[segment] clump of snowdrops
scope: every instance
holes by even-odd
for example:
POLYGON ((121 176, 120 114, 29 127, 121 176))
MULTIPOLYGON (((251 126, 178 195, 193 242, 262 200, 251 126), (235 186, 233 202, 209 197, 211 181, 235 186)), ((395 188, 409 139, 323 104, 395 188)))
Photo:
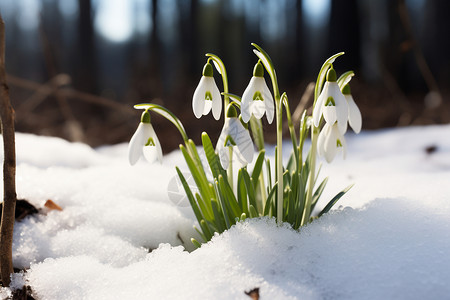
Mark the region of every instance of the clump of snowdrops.
MULTIPOLYGON (((211 112, 215 119, 219 121, 223 107, 224 119, 223 128, 215 147, 206 132, 202 132, 202 146, 208 163, 203 164, 196 146, 188 136, 180 120, 172 113, 160 105, 149 103, 137 104, 135 108, 144 110, 138 127, 129 144, 129 162, 134 165, 142 154, 150 162, 162 160, 162 150, 151 123, 150 113, 160 114, 175 125, 182 137, 184 144, 179 146, 197 187, 196 191, 192 190, 178 167, 176 169, 199 225, 198 231, 204 242, 209 241, 216 232, 220 233, 228 229, 237 222, 245 219, 264 216, 275 217, 278 224, 288 222, 295 230, 329 211, 334 204, 350 189, 350 185, 328 201, 327 205, 316 215, 311 215, 321 196, 328 179, 318 182, 318 168, 316 164, 319 155, 324 157, 329 164, 338 152, 342 152, 345 159, 346 151, 345 133, 349 124, 357 134, 361 128, 361 114, 351 95, 349 83, 354 73, 350 70, 338 78, 332 64, 343 52, 335 54, 325 61, 318 75, 315 87, 312 116, 304 111, 298 129, 293 126, 287 93, 280 93, 274 66, 268 54, 256 44, 252 44, 257 58, 252 77, 242 96, 234 95, 229 92, 226 68, 221 59, 213 54, 206 54, 207 59, 200 82, 193 95, 192 108, 197 119, 211 112), (274 164, 265 156, 265 146, 261 119, 265 116, 270 125, 275 117, 277 137, 274 164), (282 159, 283 110, 286 115, 292 144, 292 154, 284 166, 282 159), (222 78, 223 92, 221 93, 215 82, 213 65, 222 78), (308 154, 304 157, 304 142, 310 135, 311 143, 308 154), (270 76, 273 95, 267 86, 264 75, 265 71, 270 76), (254 161, 252 170, 246 166, 254 161)), ((201 245, 199 241, 191 239, 197 247, 201 245)))

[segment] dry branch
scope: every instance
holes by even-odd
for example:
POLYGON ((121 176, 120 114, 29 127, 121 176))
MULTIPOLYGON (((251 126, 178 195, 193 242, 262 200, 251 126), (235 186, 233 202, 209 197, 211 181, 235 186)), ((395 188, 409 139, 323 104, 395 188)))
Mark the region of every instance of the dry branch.
POLYGON ((72 99, 80 100, 89 103, 110 108, 128 115, 135 115, 135 110, 130 107, 130 106, 118 103, 104 97, 94 95, 73 89, 73 88, 65 86, 59 86, 56 88, 52 86, 45 84, 41 84, 28 80, 13 76, 13 75, 8 74, 8 83, 14 86, 29 90, 34 91, 38 94, 44 94, 47 96, 53 94, 60 95, 72 99))
POLYGON ((13 272, 12 255, 13 227, 14 229, 16 199, 15 176, 16 167, 15 152, 14 114, 14 111, 10 103, 9 94, 9 89, 6 81, 5 60, 5 28, 3 20, 0 14, 0 114, 2 125, 2 131, 4 150, 3 180, 4 186, 4 194, 0 233, 0 270, 3 286, 9 286, 10 282, 10 276, 13 272))

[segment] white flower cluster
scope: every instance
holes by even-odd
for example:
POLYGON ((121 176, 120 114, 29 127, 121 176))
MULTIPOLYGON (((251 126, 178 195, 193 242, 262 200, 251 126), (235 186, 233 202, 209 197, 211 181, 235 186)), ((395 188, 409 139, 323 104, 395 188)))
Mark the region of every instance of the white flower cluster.
MULTIPOLYGON (((216 147, 222 167, 226 170, 231 162, 236 163, 241 167, 246 165, 252 161, 254 152, 254 147, 248 129, 242 123, 248 123, 252 115, 259 119, 261 119, 265 113, 269 123, 272 123, 274 116, 274 101, 269 89, 263 76, 264 73, 262 64, 258 62, 255 67, 253 76, 243 94, 240 105, 241 115, 241 119, 239 119, 233 105, 226 109, 232 109, 235 111, 228 112, 216 147)), ((217 119, 220 117, 222 99, 219 91, 212 76, 212 67, 207 67, 208 63, 205 66, 202 78, 194 93, 193 100, 193 108, 195 116, 198 118, 210 112, 212 103, 213 116, 217 119), (217 111, 213 111, 216 107, 217 111)))
MULTIPOLYGON (((241 167, 246 165, 252 161, 254 152, 253 143, 246 125, 250 120, 252 115, 260 120, 265 114, 270 124, 274 118, 274 100, 264 78, 264 70, 262 65, 259 61, 255 66, 253 76, 243 94, 240 104, 241 117, 238 118, 235 108, 230 104, 218 142, 216 148, 222 166, 226 170, 231 163, 236 163, 241 167)), ((351 95, 348 83, 341 90, 336 80, 336 73, 332 67, 327 74, 327 78, 322 91, 315 104, 312 117, 314 126, 319 127, 323 116, 325 124, 319 134, 317 147, 319 155, 325 157, 327 162, 331 162, 339 150, 342 150, 344 159, 346 155, 346 142, 344 136, 348 122, 356 134, 360 132, 362 123, 361 113, 351 95)), ((217 121, 220 117, 222 106, 222 98, 214 79, 212 66, 208 61, 203 70, 203 74, 193 96, 192 106, 194 114, 198 118, 211 112, 217 121)), ((150 162, 157 160, 161 162, 162 158, 161 146, 150 122, 150 115, 146 110, 142 116, 141 121, 129 144, 129 161, 133 166, 142 155, 150 162)))
POLYGON ((346 155, 346 143, 344 135, 347 130, 347 121, 350 125, 355 133, 359 133, 362 125, 362 119, 361 114, 350 93, 350 89, 347 83, 343 88, 342 92, 336 80, 336 73, 332 67, 327 74, 327 80, 321 93, 314 107, 313 114, 313 123, 315 127, 319 127, 322 116, 325 121, 325 124, 320 133, 318 139, 318 152, 320 156, 324 156, 327 162, 331 162, 334 158, 339 150, 342 149, 344 159, 346 155))

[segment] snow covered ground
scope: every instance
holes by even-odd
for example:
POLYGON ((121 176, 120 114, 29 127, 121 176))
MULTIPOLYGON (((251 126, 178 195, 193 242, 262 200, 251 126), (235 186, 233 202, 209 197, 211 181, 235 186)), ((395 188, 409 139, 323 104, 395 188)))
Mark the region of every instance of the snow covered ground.
MULTIPOLYGON (((366 132, 356 136, 347 136, 349 149, 347 160, 338 159, 329 165, 324 162, 321 173, 330 177, 321 205, 349 184, 356 184, 338 203, 333 211, 296 233, 287 226, 278 227, 272 219, 253 219, 239 224, 193 252, 184 251, 185 247, 192 250, 189 239, 196 234, 192 228, 195 222, 189 208, 177 206, 168 197, 168 186, 175 177, 174 165, 184 165, 182 155, 177 151, 165 156, 163 165, 150 165, 143 161, 132 167, 127 164, 126 144, 93 149, 83 144, 69 143, 60 139, 17 133, 17 198, 26 199, 44 212, 16 223, 13 249, 15 267, 28 269, 27 273, 13 276, 13 286, 30 285, 37 299, 250 299, 244 292, 259 288, 261 299, 445 299, 450 295, 450 156, 450 126, 429 126, 366 132), (43 207, 48 198, 61 206, 63 211, 48 211, 43 207)), ((0 294, 4 299, 11 291, 2 288, 0 294)))

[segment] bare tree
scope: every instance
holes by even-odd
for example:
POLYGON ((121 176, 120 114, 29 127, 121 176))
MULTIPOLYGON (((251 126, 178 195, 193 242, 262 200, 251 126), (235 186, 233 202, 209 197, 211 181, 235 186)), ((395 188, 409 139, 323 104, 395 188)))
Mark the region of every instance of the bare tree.
POLYGON ((12 255, 13 227, 14 229, 16 199, 15 176, 16 165, 15 154, 14 111, 11 105, 9 95, 9 89, 6 82, 5 59, 5 28, 3 20, 0 14, 0 114, 2 126, 2 130, 4 149, 4 162, 3 171, 4 193, 0 231, 0 270, 3 286, 10 286, 10 277, 13 272, 12 255))

